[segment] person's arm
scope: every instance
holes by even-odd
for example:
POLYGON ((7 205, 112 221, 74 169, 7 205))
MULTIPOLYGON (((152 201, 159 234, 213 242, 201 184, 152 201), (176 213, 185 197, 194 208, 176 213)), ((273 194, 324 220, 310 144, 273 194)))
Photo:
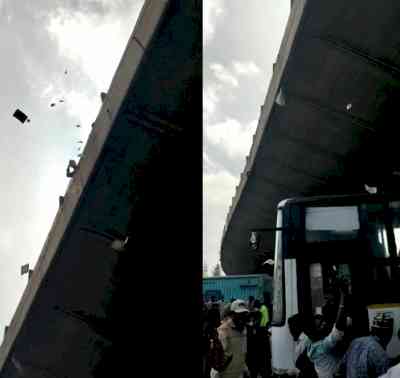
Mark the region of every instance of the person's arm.
POLYGON ((324 339, 324 343, 327 348, 331 349, 336 347, 337 343, 343 339, 347 321, 345 305, 345 290, 342 288, 340 288, 340 300, 335 324, 330 334, 324 339))
POLYGON ((347 319, 346 315, 345 300, 346 291, 342 286, 340 289, 340 300, 339 305, 335 326, 339 331, 343 332, 346 328, 347 319))

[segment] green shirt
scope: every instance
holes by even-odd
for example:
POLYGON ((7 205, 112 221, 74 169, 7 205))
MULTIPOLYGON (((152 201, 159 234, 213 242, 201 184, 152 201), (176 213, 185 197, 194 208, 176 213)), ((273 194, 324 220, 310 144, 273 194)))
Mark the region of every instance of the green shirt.
POLYGON ((266 327, 269 322, 269 313, 268 309, 266 305, 262 305, 260 309, 261 317, 260 326, 262 327, 266 327))

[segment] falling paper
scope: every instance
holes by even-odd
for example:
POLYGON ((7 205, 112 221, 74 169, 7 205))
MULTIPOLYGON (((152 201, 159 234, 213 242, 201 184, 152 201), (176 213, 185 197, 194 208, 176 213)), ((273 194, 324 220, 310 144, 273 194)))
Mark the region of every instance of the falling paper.
POLYGON ((28 116, 23 112, 21 110, 17 109, 12 116, 21 122, 22 123, 26 122, 25 121, 29 122, 28 116))

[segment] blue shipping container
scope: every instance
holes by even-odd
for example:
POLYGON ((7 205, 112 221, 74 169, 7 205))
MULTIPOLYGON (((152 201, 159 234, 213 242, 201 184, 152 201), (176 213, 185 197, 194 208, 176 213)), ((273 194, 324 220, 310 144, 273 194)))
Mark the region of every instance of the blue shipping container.
POLYGON ((272 279, 269 275, 258 274, 256 275, 247 275, 227 276, 203 278, 203 296, 207 302, 214 295, 218 300, 223 297, 225 301, 229 301, 233 298, 247 300, 249 296, 253 296, 256 299, 263 300, 263 293, 268 292, 272 297, 272 279))

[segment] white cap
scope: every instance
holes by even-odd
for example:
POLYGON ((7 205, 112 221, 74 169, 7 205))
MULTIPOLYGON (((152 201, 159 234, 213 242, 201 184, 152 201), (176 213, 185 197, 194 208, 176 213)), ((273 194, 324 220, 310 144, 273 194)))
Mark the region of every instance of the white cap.
POLYGON ((238 313, 249 312, 249 311, 246 306, 246 303, 242 300, 238 299, 233 302, 232 301, 231 308, 230 308, 232 312, 238 313))

